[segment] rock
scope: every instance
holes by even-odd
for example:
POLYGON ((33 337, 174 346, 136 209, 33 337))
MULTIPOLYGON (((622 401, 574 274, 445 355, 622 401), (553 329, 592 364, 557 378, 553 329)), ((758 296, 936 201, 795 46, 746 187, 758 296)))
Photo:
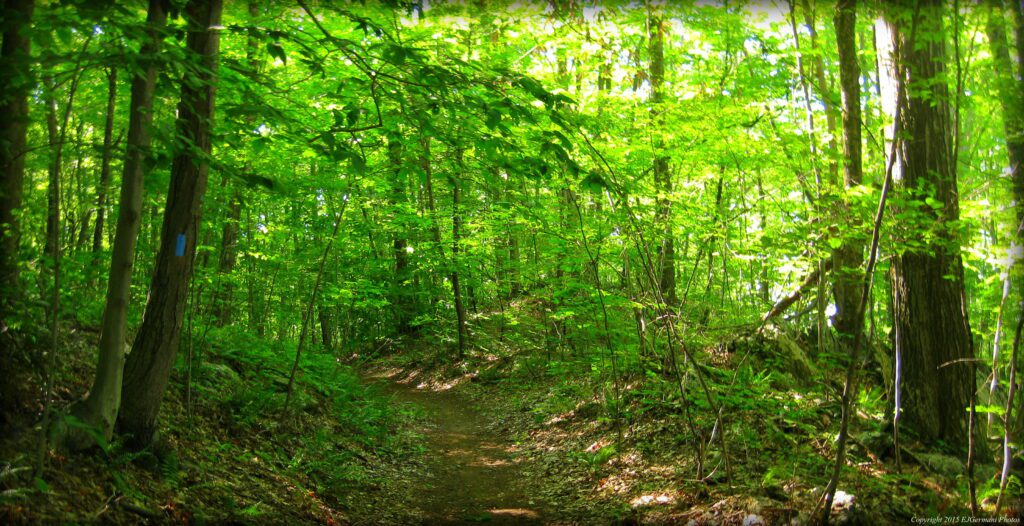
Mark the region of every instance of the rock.
POLYGON ((743 519, 742 526, 764 526, 765 524, 764 520, 759 516, 755 514, 749 514, 743 519))
POLYGON ((861 445, 873 454, 883 457, 890 453, 892 448, 892 435, 879 430, 868 430, 859 433, 855 433, 852 437, 855 443, 861 445))
POLYGON ((777 485, 767 485, 762 488, 766 496, 774 500, 782 502, 786 502, 790 500, 789 496, 783 488, 777 485))
POLYGON ((219 386, 229 385, 240 381, 240 376, 234 369, 227 365, 219 363, 205 362, 201 365, 198 378, 201 383, 205 385, 221 385, 219 386))
POLYGON ((797 342, 785 334, 781 332, 777 337, 778 349, 788 370, 797 381, 803 383, 811 382, 817 375, 817 369, 797 342))

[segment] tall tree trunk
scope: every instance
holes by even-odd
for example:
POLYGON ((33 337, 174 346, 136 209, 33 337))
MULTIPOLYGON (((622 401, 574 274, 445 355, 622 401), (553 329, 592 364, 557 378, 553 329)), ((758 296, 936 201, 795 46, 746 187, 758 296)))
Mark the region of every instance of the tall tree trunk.
POLYGON ((100 180, 97 190, 96 213, 97 213, 92 242, 92 251, 97 254, 102 248, 102 242, 105 223, 107 200, 109 189, 112 156, 113 152, 113 132, 117 92, 117 70, 114 66, 108 70, 108 93, 106 115, 104 127, 104 134, 100 176, 100 180))
POLYGON ((319 321, 321 329, 321 339, 324 349, 329 352, 334 351, 334 334, 332 318, 329 307, 322 303, 317 307, 319 321))
POLYGON ((318 270, 309 299, 302 313, 302 325, 294 359, 287 386, 285 402, 283 406, 282 415, 287 415, 294 388, 296 376, 299 370, 300 362, 305 343, 308 337, 310 327, 313 322, 312 317, 323 278, 327 261, 336 238, 348 203, 348 199, 344 199, 340 210, 336 216, 330 237, 325 246, 319 262, 318 270))
MULTIPOLYGON (((836 110, 833 96, 826 78, 824 61, 818 45, 818 35, 816 27, 815 15, 811 0, 802 0, 805 23, 809 29, 810 43, 810 48, 814 52, 812 60, 814 70, 815 90, 825 110, 826 124, 826 130, 829 135, 829 144, 830 152, 838 152, 838 146, 836 136, 836 110)), ((829 184, 836 184, 838 168, 834 157, 829 162, 829 184)))
POLYGON ((431 238, 437 249, 443 253, 443 248, 441 242, 440 226, 436 214, 436 208, 433 187, 433 177, 430 153, 430 136, 424 136, 421 140, 421 167, 424 172, 427 207, 430 217, 430 226, 431 238))
MULTIPOLYGON (((771 283, 770 279, 768 258, 763 258, 760 262, 760 267, 758 271, 758 281, 760 301, 759 309, 763 307, 771 304, 771 283)), ((768 232, 768 218, 765 205, 765 194, 761 171, 759 170, 756 176, 756 180, 758 192, 758 205, 760 228, 762 232, 768 232)), ((764 243, 763 238, 761 243, 764 243)))
POLYGON ((29 33, 35 0, 4 0, 5 29, 0 54, 0 115, 4 115, 0 122, 0 331, 6 327, 6 319, 15 300, 20 296, 18 259, 20 240, 20 230, 17 212, 22 207, 22 198, 26 145, 26 134, 29 123, 28 96, 33 87, 30 49, 31 41, 29 33))
MULTIPOLYGON (((97 369, 91 389, 84 400, 72 407, 71 413, 88 424, 97 428, 108 440, 111 436, 121 402, 127 316, 130 303, 132 271, 142 215, 143 181, 146 161, 151 142, 149 132, 158 65, 156 58, 159 54, 167 18, 165 0, 149 0, 147 20, 147 38, 142 46, 139 59, 143 67, 139 74, 132 78, 128 133, 122 177, 118 215, 101 329, 97 369)), ((73 449, 89 446, 88 438, 77 434, 70 434, 67 441, 73 449)), ((112 107, 108 103, 108 122, 112 107)))
POLYGON ((666 301, 671 305, 677 305, 675 267, 675 255, 671 208, 672 204, 671 195, 673 188, 669 166, 669 157, 663 153, 664 143, 661 137, 663 121, 661 104, 664 100, 663 85, 665 75, 664 54, 665 23, 660 17, 651 15, 648 20, 649 33, 650 76, 652 112, 652 123, 655 128, 653 145, 655 158, 653 169, 655 186, 658 194, 657 205, 658 222, 664 233, 658 252, 660 289, 666 301))
MULTIPOLYGON (((843 111, 842 115, 844 164, 844 184, 847 190, 860 185, 862 180, 861 114, 860 99, 860 69, 856 51, 856 0, 840 0, 836 6, 834 21, 838 49, 843 111)), ((860 302, 862 277, 859 272, 863 259, 864 244, 847 238, 833 254, 833 267, 836 271, 836 281, 834 289, 836 312, 834 324, 842 342, 852 342, 853 333, 861 323, 855 319, 860 302)))
POLYGON ((177 136, 180 144, 192 145, 177 154, 172 165, 170 186, 165 210, 159 251, 150 287, 149 299, 140 329, 125 365, 122 404, 117 426, 121 432, 131 435, 130 445, 141 448, 152 442, 156 426, 156 420, 177 350, 187 293, 192 274, 201 217, 201 207, 206 188, 211 141, 210 134, 214 109, 215 87, 219 41, 219 29, 222 5, 220 0, 190 0, 185 9, 188 26, 187 50, 199 59, 198 67, 187 68, 181 83, 181 100, 178 106, 177 136))
MULTIPOLYGON (((713 283, 714 273, 714 254, 718 252, 723 255, 726 251, 724 247, 726 236, 720 234, 727 229, 721 224, 724 177, 725 171, 724 165, 720 170, 720 174, 716 186, 714 212, 710 224, 710 234, 703 249, 708 255, 708 270, 706 284, 704 292, 702 312, 699 322, 699 326, 706 326, 710 320, 711 309, 713 302, 710 297, 710 291, 713 283), (721 245, 716 251, 716 243, 721 236, 721 245)), ((723 297, 717 301, 725 301, 723 297)))
MULTIPOLYGON (((462 217, 461 212, 461 181, 451 175, 448 180, 452 186, 452 232, 453 236, 452 245, 452 269, 450 277, 452 283, 457 322, 458 359, 462 359, 465 355, 467 334, 466 321, 466 309, 463 302, 459 271, 460 263, 459 259, 461 236, 462 217)), ((461 148, 455 151, 457 166, 461 176, 463 154, 461 148)))
POLYGON ((389 199, 393 212, 393 237, 394 281, 392 285, 392 301, 394 308, 396 327, 399 334, 408 334, 412 332, 411 322, 412 314, 408 280, 410 279, 409 256, 407 251, 408 243, 405 230, 407 226, 404 221, 405 187, 401 174, 403 158, 403 147, 401 135, 397 132, 388 134, 387 141, 388 160, 390 167, 390 186, 389 199))
POLYGON ((219 282, 219 287, 216 298, 213 303, 215 308, 215 322, 218 327, 222 327, 230 323, 232 314, 234 285, 231 280, 231 274, 237 262, 237 250, 239 226, 242 204, 242 198, 240 190, 236 187, 232 191, 224 224, 222 229, 221 244, 217 273, 219 282))
POLYGON ((514 218, 506 221, 506 235, 508 254, 507 279, 509 283, 509 293, 511 299, 522 294, 522 288, 520 276, 520 269, 521 265, 520 261, 519 234, 520 229, 517 224, 514 218))
POLYGON ((59 229, 60 197, 60 183, 63 152, 57 115, 58 108, 54 92, 56 88, 52 77, 46 77, 44 81, 44 100, 46 108, 46 113, 45 117, 51 158, 48 167, 48 178, 47 207, 44 255, 51 263, 55 260, 58 247, 60 242, 59 229))
MULTIPOLYGON (((73 73, 68 90, 68 96, 60 124, 57 119, 57 103, 55 97, 55 86, 52 77, 45 77, 43 99, 46 105, 46 121, 51 157, 48 170, 48 178, 46 236, 44 255, 53 273, 54 286, 52 307, 48 312, 48 319, 56 332, 59 309, 59 296, 61 245, 61 204, 62 196, 61 179, 64 145, 66 141, 70 118, 79 81, 82 74, 81 61, 91 41, 91 34, 86 39, 80 54, 74 65, 73 73)), ((57 339, 54 335, 54 348, 57 344, 57 339)))
MULTIPOLYGON (((1017 79, 1024 71, 1024 56, 1018 56, 1018 64, 1015 68, 1008 49, 1003 10, 1003 0, 989 0, 991 10, 986 28, 993 60, 994 70, 999 97, 999 101, 1003 111, 1004 129, 1017 212, 1018 224, 1024 220, 1024 95, 1017 79)), ((1024 23, 1021 19, 1021 5, 1019 0, 1011 0, 1012 10, 1015 14, 1017 25, 1017 54, 1024 53, 1024 43, 1018 41, 1024 37, 1024 23)))
MULTIPOLYGON (((420 166, 424 174, 424 191, 427 209, 429 216, 431 241, 433 242, 433 249, 436 253, 439 260, 444 261, 444 248, 442 244, 439 221, 437 216, 433 184, 433 178, 430 149, 430 137, 425 135, 420 138, 420 166)), ((431 302, 432 309, 440 300, 441 294, 437 291, 435 283, 432 293, 431 302)), ((431 278, 435 278, 432 273, 431 278)))
MULTIPOLYGON (((219 286, 214 304, 216 309, 215 316, 217 326, 222 327, 230 323, 232 317, 234 285, 230 277, 237 262, 237 248, 242 207, 242 195, 241 190, 236 183, 233 188, 229 200, 227 217, 223 225, 221 237, 221 248, 217 270, 219 286)), ((252 73, 257 73, 260 68, 260 62, 257 58, 259 40, 255 30, 251 30, 246 42, 246 60, 252 73)), ((260 7, 258 1, 250 0, 248 6, 248 12, 251 22, 260 15, 260 7)), ((255 115, 249 115, 245 120, 251 127, 255 122, 255 115)), ((247 159, 244 170, 247 174, 252 168, 251 159, 247 159)), ((223 184, 228 184, 226 175, 223 184)))
POLYGON ((971 363, 964 361, 972 357, 971 336, 965 299, 963 271, 959 242, 951 225, 959 219, 958 193, 956 169, 952 163, 950 98, 945 75, 946 55, 942 0, 928 0, 906 10, 915 12, 912 22, 900 12, 890 18, 900 88, 906 95, 906 106, 900 110, 902 135, 897 138, 897 188, 911 204, 906 205, 922 218, 935 224, 935 238, 923 249, 911 250, 895 255, 892 261, 892 290, 894 327, 897 345, 903 357, 903 422, 914 429, 925 443, 935 443, 941 440, 955 447, 966 446, 968 439, 966 411, 974 385, 971 363), (935 188, 931 197, 942 205, 937 209, 924 203, 922 198, 915 202, 912 193, 919 188, 935 188))
MULTIPOLYGON (((1016 209, 1016 223, 1013 228, 1017 246, 1024 245, 1024 176, 1024 98, 1017 80, 1019 74, 1024 73, 1024 42, 1019 41, 1024 37, 1024 21, 1021 16, 1022 6, 1020 0, 1011 0, 1010 5, 1016 22, 1018 63, 1015 70, 1008 47, 1003 6, 1003 0, 988 0, 991 8, 986 28, 993 60, 995 78, 1003 114, 1004 128, 1016 209)), ((1024 317, 1024 270, 1019 262, 1010 267, 1005 283, 999 318, 993 343, 992 368, 990 399, 994 395, 1000 382, 999 367, 1003 310, 1011 289, 1016 291, 1017 317, 1024 317)), ((1004 422, 1004 427, 1008 427, 1003 447, 1004 467, 1002 477, 1004 486, 1012 466, 1021 462, 1015 462, 1009 439, 1013 424, 1004 422)), ((1008 403, 1008 409, 1013 403, 1012 398, 1008 403)), ((1018 412, 1024 415, 1024 406, 1018 412)), ((1018 426, 1018 436, 1023 428, 1018 426)), ((993 422, 991 413, 988 422, 993 422)), ((1015 367, 1011 364, 1011 373, 1015 367)))

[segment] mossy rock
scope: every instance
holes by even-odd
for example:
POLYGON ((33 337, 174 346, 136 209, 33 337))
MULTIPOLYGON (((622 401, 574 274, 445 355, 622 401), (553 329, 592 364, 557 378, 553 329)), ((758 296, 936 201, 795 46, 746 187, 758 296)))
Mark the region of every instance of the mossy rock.
POLYGON ((965 468, 963 462, 959 459, 955 457, 938 453, 923 453, 915 455, 923 467, 934 473, 953 479, 965 473, 965 468))
POLYGON ((805 384, 809 383, 818 376, 818 369, 795 340, 784 334, 779 334, 777 338, 778 347, 777 347, 788 373, 800 382, 805 384))
POLYGON ((240 382, 240 376, 233 368, 225 364, 208 362, 202 364, 200 371, 199 380, 202 384, 209 385, 218 385, 225 386, 240 382))

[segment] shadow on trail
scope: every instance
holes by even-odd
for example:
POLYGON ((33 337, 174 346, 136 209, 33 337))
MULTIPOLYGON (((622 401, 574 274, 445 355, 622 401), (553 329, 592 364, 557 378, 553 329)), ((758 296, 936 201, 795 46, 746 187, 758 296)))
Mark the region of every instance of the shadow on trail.
POLYGON ((423 524, 551 524, 556 522, 539 499, 530 495, 530 489, 521 467, 510 453, 506 438, 488 430, 484 418, 465 397, 450 391, 439 391, 396 382, 390 378, 378 375, 370 378, 378 388, 401 401, 421 407, 429 423, 429 428, 425 430, 427 479, 417 482, 422 485, 409 493, 415 496, 415 501, 400 504, 420 510, 423 524))

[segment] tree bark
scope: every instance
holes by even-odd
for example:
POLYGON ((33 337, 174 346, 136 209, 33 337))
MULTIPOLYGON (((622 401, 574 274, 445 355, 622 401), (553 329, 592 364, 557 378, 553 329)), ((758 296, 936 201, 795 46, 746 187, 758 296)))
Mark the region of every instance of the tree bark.
POLYGON ((214 305, 216 309, 215 320, 217 326, 222 327, 230 323, 233 309, 232 301, 233 299, 234 285, 231 281, 231 274, 237 262, 237 250, 239 226, 242 204, 242 198, 240 190, 236 187, 232 191, 228 207, 228 213, 222 229, 220 255, 219 255, 217 272, 219 280, 219 287, 214 305))
POLYGON ((0 50, 0 115, 4 115, 0 122, 0 331, 6 326, 6 319, 15 300, 20 296, 18 259, 20 242, 20 228, 17 212, 22 205, 26 142, 26 135, 29 123, 28 96, 33 87, 31 71, 31 41, 29 31, 34 8, 34 0, 6 0, 3 5, 6 28, 0 50))
MULTIPOLYGON (((72 407, 71 413, 87 424, 96 427, 107 440, 111 437, 121 402, 127 318, 131 294, 131 282, 135 251, 141 225, 144 171, 151 142, 149 131, 152 120, 152 110, 158 66, 158 59, 167 17, 165 0, 150 0, 147 18, 147 39, 142 46, 139 59, 144 69, 132 78, 128 133, 120 194, 119 209, 113 246, 100 338, 97 369, 92 386, 84 400, 72 407)), ((68 434, 66 442, 74 449, 89 447, 90 441, 79 433, 68 434)), ((98 219, 97 233, 102 233, 102 219, 98 219)), ((108 126, 113 106, 108 102, 108 126)), ((110 138, 108 127, 104 143, 110 138)), ((112 69, 110 79, 117 79, 112 69)))
MULTIPOLYGON (((242 209, 242 196, 241 189, 236 184, 233 188, 229 201, 227 217, 222 228, 221 243, 221 248, 218 264, 219 289, 214 304, 216 309, 215 316, 217 326, 222 327, 230 323, 233 310, 233 302, 234 284, 230 277, 237 262, 237 247, 239 235, 239 228, 242 209)), ((250 70, 254 73, 260 69, 260 62, 257 58, 259 40, 253 29, 248 36, 246 46, 246 57, 250 70)), ((250 0, 248 7, 249 20, 255 20, 260 14, 259 2, 250 0)), ((252 168, 252 160, 247 160, 244 170, 247 174, 252 168)), ((255 122, 255 116, 247 116, 246 121, 251 127, 255 122)), ((226 175, 223 184, 228 184, 226 175)))
MULTIPOLYGON (((1003 111, 1004 129, 1013 185, 1014 198, 1017 203, 1017 213, 1018 225, 1024 220, 1024 97, 1015 74, 1024 74, 1024 64, 1018 63, 1016 71, 1009 52, 1005 27, 1002 0, 989 0, 992 9, 987 22, 986 29, 993 57, 994 73, 999 96, 999 101, 1003 111)), ((1020 19, 1021 6, 1019 0, 1011 0, 1011 6, 1017 20, 1017 53, 1024 53, 1024 43, 1019 41, 1024 35, 1024 28, 1020 19)), ((1018 61, 1024 60, 1024 56, 1018 55, 1018 61)), ((1017 241, 1021 240, 1020 233, 1017 241)))
POLYGON ((672 226, 671 195, 673 188, 669 166, 669 157, 663 153, 664 145, 660 135, 664 121, 661 115, 664 96, 662 89, 665 74, 664 55, 664 40, 665 28, 664 21, 659 17, 651 15, 648 21, 649 29, 650 80, 651 88, 652 120, 655 127, 654 152, 655 158, 653 168, 655 187, 658 194, 657 203, 658 222, 664 233, 658 252, 660 289, 665 299, 670 305, 678 304, 676 292, 674 235, 672 226))
POLYGON ((326 263, 331 250, 335 241, 348 204, 348 192, 346 191, 346 197, 342 202, 341 208, 335 219, 331 234, 325 246, 319 262, 317 275, 307 304, 302 315, 302 325, 293 363, 290 373, 282 415, 286 415, 293 395, 296 376, 299 370, 302 353, 308 336, 309 328, 312 323, 312 315, 323 279, 326 263))
POLYGON ((191 0, 184 9, 188 25, 187 50, 199 60, 198 67, 187 68, 181 83, 181 100, 178 106, 177 136, 180 144, 189 146, 178 153, 174 159, 157 260, 150 287, 149 299, 138 335, 125 365, 122 398, 123 406, 116 424, 120 432, 130 435, 129 444, 134 447, 144 447, 152 442, 156 426, 156 420, 177 350, 187 293, 193 270, 197 236, 201 219, 201 207, 207 184, 208 160, 211 149, 211 122, 214 112, 215 87, 219 41, 219 29, 222 5, 220 0, 191 0))
POLYGON ((44 80, 44 100, 46 107, 46 113, 45 117, 51 158, 48 167, 47 207, 45 241, 43 254, 52 264, 55 260, 60 241, 59 230, 60 196, 60 186, 63 149, 57 119, 57 104, 54 93, 55 85, 52 78, 48 77, 44 80))
POLYGON ((105 219, 110 180, 111 164, 113 149, 113 131, 116 106, 117 86, 117 68, 111 67, 108 72, 108 94, 104 133, 102 158, 101 162, 100 181, 97 189, 96 214, 92 244, 92 253, 98 253, 102 248, 103 233, 105 224, 105 219))
POLYGON ((321 329, 321 339, 324 349, 329 352, 334 350, 334 334, 331 317, 328 306, 322 304, 317 307, 319 321, 321 329))
MULTIPOLYGON (((836 6, 834 21, 839 58, 840 80, 843 110, 842 114, 844 166, 844 185, 848 190, 862 183, 861 113, 860 100, 860 69, 856 51, 856 0, 840 0, 836 6)), ((833 266, 836 270, 834 293, 837 310, 834 321, 841 342, 849 343, 858 327, 864 326, 856 318, 856 311, 860 303, 862 277, 859 272, 863 261, 863 243, 844 238, 842 245, 832 254, 833 266)))
POLYGON ((405 203, 404 186, 401 176, 402 159, 404 150, 401 138, 398 132, 387 134, 387 150, 391 173, 389 201, 393 212, 393 236, 394 280, 392 287, 392 298, 397 332, 403 335, 410 334, 412 330, 411 322, 412 312, 407 282, 410 278, 409 258, 407 250, 408 242, 405 232, 406 226, 401 217, 405 214, 401 209, 405 203))
POLYGON ((945 69, 946 59, 942 1, 927 0, 905 10, 914 12, 912 21, 898 14, 889 13, 898 74, 896 81, 907 95, 898 126, 905 132, 897 139, 897 188, 908 207, 924 220, 934 224, 935 238, 922 250, 908 250, 893 256, 891 278, 895 339, 903 357, 903 422, 914 429, 922 441, 933 444, 941 440, 954 447, 966 447, 968 439, 966 410, 974 384, 971 365, 972 347, 965 297, 963 271, 959 242, 951 225, 959 218, 957 179, 951 148, 951 118, 945 69), (914 189, 934 187, 931 197, 941 205, 937 208, 924 204, 922 196, 911 195, 914 189))
MULTIPOLYGON (((444 250, 436 208, 433 184, 433 178, 430 148, 431 140, 430 136, 423 135, 420 139, 420 166, 424 174, 424 191, 427 209, 429 215, 431 240, 439 261, 444 261, 444 250)), ((437 290, 436 284, 432 282, 433 288, 430 305, 434 308, 441 299, 443 293, 437 290)), ((431 273, 432 281, 435 276, 431 273)))
MULTIPOLYGON (((1018 61, 1016 71, 1008 48, 1003 5, 1003 0, 989 0, 991 10, 987 21, 986 30, 993 58, 994 74, 1003 113, 1004 130, 1017 215, 1012 234, 1018 246, 1024 245, 1024 175, 1024 96, 1021 92, 1017 75, 1024 73, 1024 43, 1019 40, 1024 37, 1024 21, 1021 16, 1021 0, 1010 0, 1011 10, 1015 17, 1018 61)), ((989 402, 1000 384, 1000 347, 1003 340, 1001 336, 1003 314, 1011 289, 1016 291, 1017 319, 1024 318, 1024 270, 1018 262, 1011 265, 1006 279, 993 342, 992 371, 989 402)), ((1014 462, 1009 432, 1013 425, 1004 421, 1005 432, 1003 452, 1004 460, 1001 485, 1005 487, 1008 474, 1012 467, 1021 463, 1014 462)), ((1016 366, 1016 354, 1011 359, 1010 369, 1012 375, 1016 366)), ((1009 395, 1007 414, 1012 412, 1013 396, 1009 395)), ((1010 378, 1010 391, 1012 394, 1014 380, 1010 378)), ((992 414, 988 418, 991 425, 992 414)))
MULTIPOLYGON (((457 322, 458 359, 463 359, 465 355, 467 331, 466 326, 466 310, 462 296, 459 267, 459 258, 462 220, 461 211, 461 188, 460 181, 453 176, 449 176, 449 181, 452 186, 452 232, 453 236, 452 245, 452 269, 450 277, 452 283, 457 322)), ((457 168, 461 173, 463 156, 461 148, 455 151, 457 168)))
MULTIPOLYGON (((818 35, 816 27, 814 10, 810 0, 802 0, 805 23, 809 30, 811 51, 814 51, 812 60, 813 64, 815 84, 814 90, 818 95, 823 107, 826 118, 826 130, 829 135, 829 147, 831 152, 838 152, 838 146, 835 134, 836 126, 836 112, 833 94, 831 92, 830 86, 826 79, 824 62, 822 54, 818 52, 818 35)), ((837 174, 837 164, 834 157, 829 162, 829 184, 836 184, 837 174)))
POLYGON ((762 316, 762 326, 766 323, 784 312, 803 297, 806 291, 819 284, 821 277, 821 272, 827 272, 831 270, 833 263, 827 260, 821 263, 816 264, 812 271, 803 279, 800 285, 796 289, 786 296, 777 301, 773 306, 766 314, 762 316))

